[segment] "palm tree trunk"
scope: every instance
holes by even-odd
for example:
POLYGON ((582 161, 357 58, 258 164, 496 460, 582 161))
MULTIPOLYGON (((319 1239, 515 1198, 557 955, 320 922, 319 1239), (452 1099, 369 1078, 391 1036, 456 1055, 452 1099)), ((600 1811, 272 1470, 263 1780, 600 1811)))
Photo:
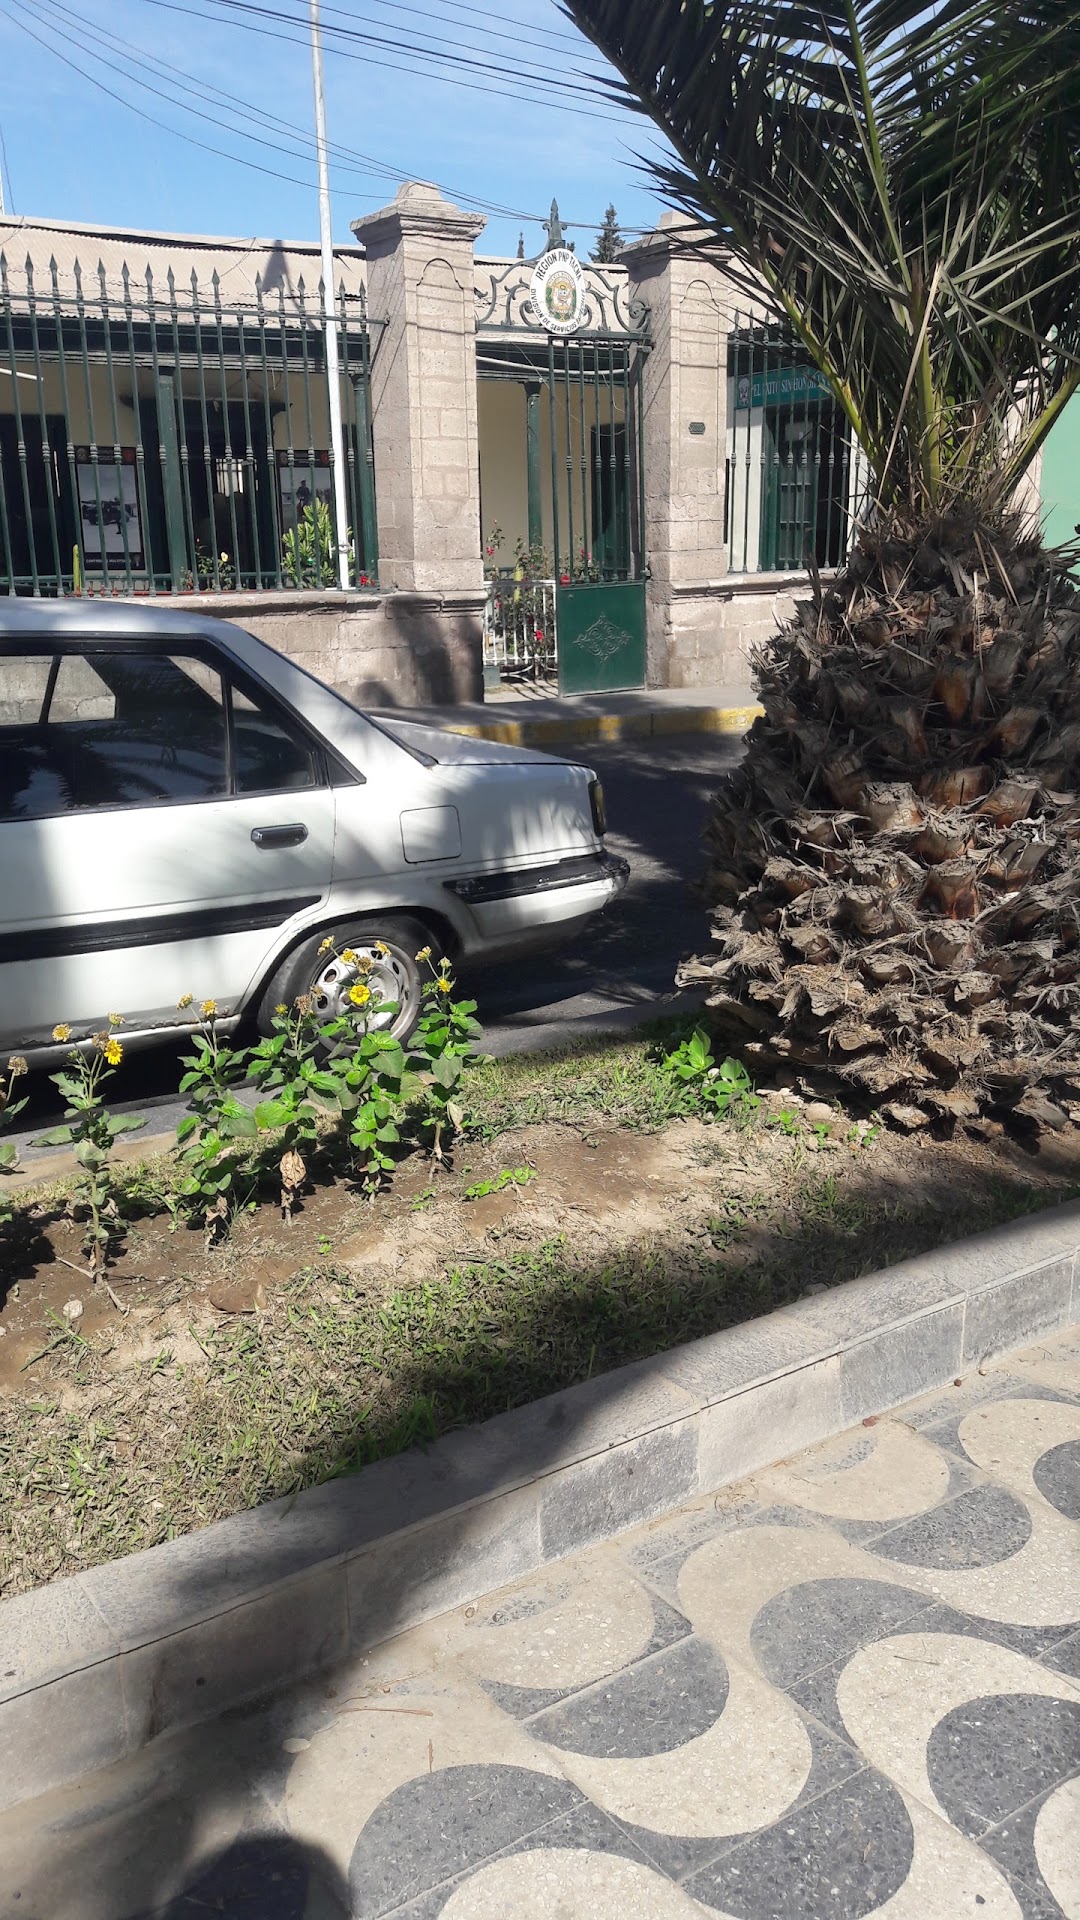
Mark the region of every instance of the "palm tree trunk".
POLYGON ((753 727, 745 760, 717 794, 708 825, 706 894, 712 905, 713 952, 682 964, 680 985, 703 984, 717 1021, 741 1037, 748 1057, 840 1085, 910 1128, 1004 1111, 1034 1125, 1059 1126, 1080 1114, 1080 593, 1061 563, 1007 517, 990 526, 958 511, 930 526, 883 526, 863 535, 840 581, 821 591, 763 650, 757 663, 765 715, 753 727))

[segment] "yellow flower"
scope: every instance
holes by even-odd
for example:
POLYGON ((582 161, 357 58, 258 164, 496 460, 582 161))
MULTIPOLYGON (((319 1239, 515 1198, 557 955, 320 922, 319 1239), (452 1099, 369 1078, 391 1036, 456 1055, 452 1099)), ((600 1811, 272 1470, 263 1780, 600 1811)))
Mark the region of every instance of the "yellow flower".
POLYGON ((71 1027, 66 1023, 62 1022, 53 1027, 52 1034, 53 1041, 62 1042, 71 1039, 71 1027))
POLYGON ((429 961, 432 956, 432 950, 430 945, 421 949, 415 956, 416 962, 422 962, 429 961))
POLYGON ((8 1062, 8 1073, 12 1079, 28 1073, 28 1066, 25 1057, 17 1055, 10 1058, 8 1062))
POLYGON ((185 993, 180 998, 177 1003, 178 1010, 183 1010, 192 1005, 194 996, 190 993, 185 993))
POLYGON ((334 943, 332 937, 327 936, 321 943, 318 950, 320 954, 326 953, 332 949, 334 943))
POLYGON ((390 949, 386 943, 382 940, 374 942, 374 949, 380 955, 385 957, 390 955, 390 949))
POLYGON ((348 948, 342 950, 340 957, 343 963, 348 966, 352 967, 358 965, 358 956, 352 949, 348 948))
POLYGON ((220 552, 219 558, 221 562, 227 562, 229 558, 229 553, 224 550, 220 552))
POLYGON ((200 1013, 203 1019, 211 1019, 216 1017, 218 1011, 216 1002, 212 999, 206 999, 201 1004, 200 1009, 200 1013))
POLYGON ((109 1037, 102 1050, 105 1060, 111 1067, 119 1066, 123 1056, 123 1048, 121 1042, 116 1037, 109 1037))
POLYGON ((364 1007, 371 999, 371 991, 367 986, 357 982, 349 989, 348 998, 355 1007, 364 1007))
POLYGON ((285 1003, 279 1003, 275 1008, 275 1015, 279 1017, 287 1016, 288 1008, 285 1003))
POLYGON ((124 1025, 124 1015, 117 1013, 109 1013, 108 1018, 109 1024, 112 1029, 124 1025))
POLYGON ((440 975, 437 979, 435 983, 437 990, 444 995, 449 995, 453 987, 453 981, 446 975, 440 975))

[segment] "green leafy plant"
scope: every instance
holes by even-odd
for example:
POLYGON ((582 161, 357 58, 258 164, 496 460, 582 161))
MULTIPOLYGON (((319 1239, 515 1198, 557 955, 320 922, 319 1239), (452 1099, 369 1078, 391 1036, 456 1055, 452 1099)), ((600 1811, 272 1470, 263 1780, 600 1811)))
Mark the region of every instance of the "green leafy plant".
POLYGON ((291 1007, 280 1003, 271 1019, 272 1032, 252 1050, 250 1059, 257 1088, 265 1096, 253 1111, 256 1127, 281 1134, 279 1163, 282 1217, 288 1223, 292 1219, 300 1189, 307 1177, 309 1158, 319 1142, 320 1124, 339 1101, 339 1076, 323 1064, 324 1030, 309 996, 299 996, 291 1007))
MULTIPOLYGON (((357 976, 346 995, 343 1014, 319 1027, 320 1043, 326 1051, 325 1069, 334 1091, 326 1095, 337 1115, 337 1135, 344 1134, 353 1170, 364 1192, 372 1197, 385 1182, 394 1165, 393 1149, 400 1143, 406 1061, 401 1043, 384 1025, 397 1011, 396 1003, 378 1000, 369 982, 374 966, 369 956, 344 948, 338 949, 331 937, 322 942, 322 953, 335 953, 345 964, 354 968, 357 976)), ((382 942, 375 942, 377 952, 385 950, 382 942)))
MULTIPOLYGON (((18 1082, 27 1072, 26 1058, 16 1055, 9 1059, 5 1070, 0 1073, 0 1124, 7 1123, 26 1106, 26 1096, 15 1099, 15 1090, 18 1082)), ((13 1172, 18 1166, 18 1150, 12 1141, 0 1141, 0 1175, 13 1172)), ((10 1208, 0 1199, 0 1227, 8 1224, 13 1216, 10 1208)))
MULTIPOLYGON (((109 1027, 70 1051, 67 1068, 49 1077, 67 1102, 63 1125, 51 1130, 34 1142, 38 1146, 72 1145, 75 1159, 86 1175, 76 1188, 70 1202, 73 1210, 85 1209, 87 1217, 83 1246, 88 1262, 87 1276, 94 1280, 104 1275, 112 1240, 121 1223, 120 1210, 110 1171, 110 1158, 116 1138, 123 1133, 140 1129, 145 1123, 141 1116, 111 1114, 102 1093, 123 1058, 123 1046, 115 1030, 123 1023, 120 1015, 110 1014, 109 1027)), ((71 1038, 71 1028, 64 1022, 53 1028, 53 1040, 60 1043, 71 1038)))
POLYGON ((719 1117, 748 1118, 759 1106, 749 1074, 741 1063, 729 1057, 717 1065, 707 1033, 699 1026, 663 1059, 664 1069, 684 1090, 683 1112, 701 1110, 719 1117))
MULTIPOLYGON (((190 1217, 200 1218, 208 1247, 225 1232, 237 1208, 241 1173, 258 1130, 254 1114, 237 1098, 236 1087, 245 1079, 248 1057, 246 1050, 234 1049, 220 1030, 220 1013, 213 999, 201 1002, 199 1026, 192 1036, 192 1052, 181 1058, 185 1071, 178 1090, 186 1097, 189 1111, 176 1128, 183 1172, 178 1197, 190 1217)), ((183 996, 181 1008, 192 1005, 192 996, 183 996)))
MULTIPOLYGON (((282 572, 287 583, 296 587, 334 586, 338 578, 337 554, 334 524, 330 508, 325 500, 317 498, 300 510, 295 526, 285 532, 282 539, 282 572)), ((348 576, 351 583, 357 584, 356 566, 353 538, 350 529, 348 549, 348 576)), ((360 574, 358 585, 369 585, 367 574, 360 574)))
POLYGON ((786 1137, 798 1137, 803 1129, 799 1113, 792 1109, 783 1108, 770 1117, 767 1124, 781 1132, 786 1137))
POLYGON ((423 986, 423 1008, 411 1049, 411 1060, 416 1066, 425 1089, 425 1105, 420 1125, 434 1161, 441 1165, 447 1158, 445 1142, 458 1136, 464 1127, 465 1114, 461 1099, 462 1081, 468 1067, 480 1058, 476 1045, 483 1031, 475 1017, 477 1009, 475 1000, 454 1000, 454 981, 447 960, 434 967, 429 947, 416 956, 419 962, 428 964, 431 976, 423 986))
POLYGON ((463 1192, 463 1200, 472 1201, 503 1191, 508 1187, 521 1188, 536 1178, 535 1170, 527 1166, 503 1169, 491 1179, 484 1179, 465 1188, 463 1192))

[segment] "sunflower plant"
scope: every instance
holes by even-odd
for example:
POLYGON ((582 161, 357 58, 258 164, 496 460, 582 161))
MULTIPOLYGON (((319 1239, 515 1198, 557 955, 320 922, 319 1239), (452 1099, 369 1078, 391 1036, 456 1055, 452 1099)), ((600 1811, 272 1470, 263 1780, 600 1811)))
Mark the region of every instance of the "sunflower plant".
MULTIPOLYGON (((247 1075, 248 1050, 233 1048, 220 1026, 221 1014, 214 1000, 203 1000, 199 1010, 199 1024, 192 1036, 192 1050, 180 1062, 185 1070, 178 1090, 186 1096, 188 1111, 176 1129, 183 1172, 177 1195, 188 1217, 201 1219, 208 1247, 225 1231, 240 1202, 241 1184, 250 1142, 257 1136, 257 1124, 251 1111, 239 1100, 236 1090, 247 1075)), ((194 1004, 190 993, 179 1002, 180 1011, 194 1004)))
POLYGON ((254 1081, 263 1097, 255 1108, 254 1119, 258 1129, 280 1134, 281 1209, 287 1223, 292 1217, 300 1189, 307 1177, 309 1160, 318 1143, 321 1124, 338 1103, 339 1075, 324 1063, 325 1031, 309 995, 301 995, 291 1005, 279 1004, 271 1018, 272 1033, 260 1041, 251 1054, 254 1081))
MULTIPOLYGON (((140 1115, 113 1115, 105 1102, 104 1088, 122 1062, 124 1049, 116 1030, 124 1023, 121 1014, 109 1014, 107 1027, 71 1049, 65 1069, 49 1077, 67 1102, 63 1124, 38 1138, 34 1144, 39 1147, 72 1146, 75 1159, 86 1175, 72 1194, 71 1209, 86 1211, 86 1228, 83 1245, 91 1279, 104 1275, 112 1240, 120 1223, 120 1211, 111 1180, 110 1159, 116 1137, 125 1132, 138 1130, 146 1123, 140 1115)), ((53 1030, 52 1039, 59 1044, 71 1039, 71 1027, 61 1022, 53 1030)))
MULTIPOLYGON (((371 984, 373 965, 370 958, 327 940, 323 950, 336 952, 345 964, 355 969, 356 977, 345 996, 345 1005, 339 1017, 321 1027, 321 1039, 328 1050, 327 1070, 335 1079, 334 1103, 338 1116, 338 1133, 346 1137, 349 1158, 362 1189, 372 1196, 384 1183, 393 1166, 393 1148, 400 1143, 406 1061, 401 1043, 385 1027, 397 1010, 396 1003, 381 1000, 371 984)), ((375 951, 387 951, 383 942, 375 942, 375 951)))
POLYGON ((447 960, 434 964, 430 948, 425 948, 415 957, 429 967, 430 977, 423 986, 423 1008, 411 1049, 411 1061, 425 1089, 425 1105, 420 1124, 435 1162, 446 1160, 446 1140, 452 1140, 463 1130, 465 1118, 461 1097, 463 1078, 468 1067, 480 1058, 476 1044, 483 1031, 476 1018, 477 1002, 454 999, 454 979, 447 960))
MULTIPOLYGON (((0 1125, 10 1120, 27 1105, 25 1096, 16 1099, 15 1094, 19 1079, 27 1073, 26 1059, 17 1055, 8 1060, 6 1068, 0 1072, 0 1125)), ((18 1150, 12 1141, 1 1141, 0 1146, 0 1174, 13 1172, 18 1164, 18 1150)), ((6 1225, 12 1217, 11 1210, 0 1200, 0 1227, 6 1225)))

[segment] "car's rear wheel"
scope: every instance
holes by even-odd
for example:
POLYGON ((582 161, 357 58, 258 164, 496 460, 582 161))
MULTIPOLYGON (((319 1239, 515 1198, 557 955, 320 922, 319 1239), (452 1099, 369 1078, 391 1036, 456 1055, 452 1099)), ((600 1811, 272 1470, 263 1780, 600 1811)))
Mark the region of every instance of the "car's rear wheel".
POLYGON ((417 952, 429 947, 436 963, 441 954, 437 943, 422 924, 406 916, 371 917, 333 929, 334 951, 324 952, 325 933, 314 935, 290 954, 268 984, 257 1013, 259 1031, 269 1034, 275 1007, 293 1004, 300 996, 310 996, 317 1014, 328 1023, 349 1009, 348 991, 360 978, 369 987, 374 1004, 392 1004, 394 1011, 375 1016, 370 1024, 405 1042, 412 1035, 420 1016, 426 964, 417 960, 417 952), (341 956, 344 949, 356 958, 347 962, 341 956))

